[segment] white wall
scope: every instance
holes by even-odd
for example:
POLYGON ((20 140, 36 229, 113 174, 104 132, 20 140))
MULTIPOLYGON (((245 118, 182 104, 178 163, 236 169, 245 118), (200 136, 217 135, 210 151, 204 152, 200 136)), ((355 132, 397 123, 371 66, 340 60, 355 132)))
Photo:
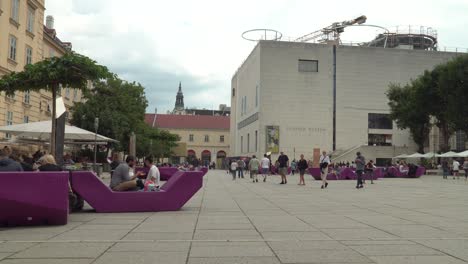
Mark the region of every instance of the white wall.
MULTIPOLYGON (((233 78, 232 82, 236 87, 236 96, 231 103, 232 107, 231 124, 232 155, 258 154, 262 156, 265 151, 265 126, 276 125, 280 126, 280 149, 291 157, 295 148, 297 156, 303 152, 308 159, 312 157, 313 147, 328 151, 332 150, 333 64, 332 46, 319 44, 269 41, 260 41, 233 78), (245 146, 243 154, 240 150, 240 135, 244 136, 244 145, 247 141, 247 133, 251 133, 251 145, 255 129, 259 134, 259 148, 256 154, 251 150, 247 154, 245 146), (318 60, 318 72, 303 73, 298 71, 298 59, 318 60), (259 121, 239 130, 237 124, 259 110, 259 121), (260 86, 260 108, 254 107, 256 84, 260 86), (247 96, 247 114, 241 116, 241 101, 242 96, 247 96)), ((432 69, 434 65, 445 62, 457 54, 452 53, 394 49, 351 47, 341 45, 337 50, 337 149, 348 149, 354 146, 368 144, 368 113, 389 113, 386 94, 390 82, 404 83, 416 77, 426 69, 432 69)), ((393 133, 392 142, 396 147, 416 148, 409 135, 408 131, 398 130, 394 123, 393 130, 387 132, 393 133)))

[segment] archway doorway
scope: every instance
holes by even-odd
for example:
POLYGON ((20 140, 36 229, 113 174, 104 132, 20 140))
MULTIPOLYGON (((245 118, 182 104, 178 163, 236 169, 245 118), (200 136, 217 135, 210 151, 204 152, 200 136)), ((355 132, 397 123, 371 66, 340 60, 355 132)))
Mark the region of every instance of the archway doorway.
POLYGON ((211 161, 211 152, 208 150, 204 150, 201 155, 201 157, 202 165, 208 167, 211 161))
POLYGON ((188 164, 192 164, 193 165, 194 163, 195 158, 196 160, 196 152, 194 150, 190 149, 187 152, 187 160, 188 164))
POLYGON ((227 155, 225 151, 221 150, 217 152, 216 161, 216 167, 219 169, 226 169, 225 162, 226 157, 227 155))

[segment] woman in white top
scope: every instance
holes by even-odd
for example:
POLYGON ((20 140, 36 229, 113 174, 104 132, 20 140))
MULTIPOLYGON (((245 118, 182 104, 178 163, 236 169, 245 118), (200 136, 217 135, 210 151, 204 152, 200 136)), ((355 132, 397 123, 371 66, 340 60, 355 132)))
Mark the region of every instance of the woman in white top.
POLYGON ((459 179, 459 173, 458 175, 460 164, 456 159, 454 159, 452 164, 453 178, 454 180, 456 176, 457 179, 459 179))
POLYGON ((159 170, 153 163, 153 162, 152 158, 148 157, 146 157, 144 162, 146 167, 150 168, 149 169, 146 180, 149 180, 154 182, 157 189, 159 189, 160 185, 160 174, 159 170))
POLYGON ((236 173, 238 165, 237 161, 236 160, 232 160, 231 162, 230 169, 231 167, 231 171, 233 178, 232 180, 235 180, 236 178, 236 173))

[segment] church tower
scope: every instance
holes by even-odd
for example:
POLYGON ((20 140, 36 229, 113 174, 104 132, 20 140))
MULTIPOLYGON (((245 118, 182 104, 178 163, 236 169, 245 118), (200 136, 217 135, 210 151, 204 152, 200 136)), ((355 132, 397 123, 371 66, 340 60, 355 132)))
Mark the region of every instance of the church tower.
POLYGON ((175 113, 173 114, 183 114, 184 108, 184 102, 183 98, 184 98, 182 91, 181 82, 179 82, 179 87, 178 92, 176 98, 175 107, 173 112, 175 113))

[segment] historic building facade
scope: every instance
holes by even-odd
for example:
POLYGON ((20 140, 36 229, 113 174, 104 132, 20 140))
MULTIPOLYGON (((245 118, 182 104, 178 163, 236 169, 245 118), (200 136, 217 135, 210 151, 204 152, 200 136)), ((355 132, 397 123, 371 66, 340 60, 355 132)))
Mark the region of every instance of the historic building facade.
MULTIPOLYGON (((57 56, 61 56, 71 49, 71 43, 63 42, 58 38, 55 30, 53 17, 48 16, 46 25, 43 24, 44 18, 45 4, 44 0, 9 0, 0 2, 0 76, 15 71, 22 71, 27 64, 32 64, 46 58, 57 56)), ((17 92, 12 96, 6 96, 4 93, 0 93, 0 126, 47 120, 51 118, 51 102, 52 98, 51 93, 44 90, 38 92, 17 92)), ((60 94, 62 95, 66 108, 70 109, 74 103, 82 100, 81 95, 81 91, 68 87, 62 87, 60 94)), ((4 141, 9 139, 10 135, 0 134, 0 140, 4 141)))

